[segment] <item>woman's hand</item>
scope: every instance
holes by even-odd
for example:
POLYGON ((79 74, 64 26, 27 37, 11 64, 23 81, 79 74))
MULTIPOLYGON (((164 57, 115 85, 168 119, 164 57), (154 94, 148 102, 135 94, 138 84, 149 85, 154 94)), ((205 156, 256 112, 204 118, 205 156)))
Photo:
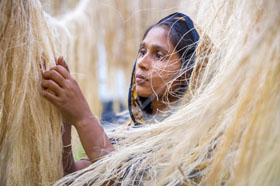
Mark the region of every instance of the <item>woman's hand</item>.
POLYGON ((85 119, 89 117, 93 117, 93 115, 86 100, 85 99, 79 86, 75 79, 70 75, 68 67, 63 57, 59 57, 56 61, 57 65, 53 67, 49 70, 42 73, 43 79, 41 84, 42 86, 41 95, 43 96, 53 104, 59 109, 63 117, 63 119, 72 124, 75 125, 79 123, 85 119))
POLYGON ((41 94, 52 103, 59 109, 62 115, 65 122, 65 132, 63 135, 63 142, 66 147, 64 148, 63 155, 64 167, 65 173, 69 173, 83 168, 89 165, 91 163, 89 162, 82 161, 78 162, 74 162, 71 145, 68 148, 68 144, 71 144, 71 127, 67 123, 74 125, 79 135, 82 144, 90 160, 95 160, 109 153, 114 150, 114 148, 111 143, 104 130, 97 119, 92 113, 76 81, 72 77, 69 72, 68 68, 63 58, 61 56, 56 62, 57 65, 49 70, 42 73, 43 78, 42 83, 42 87, 41 94), (69 154, 71 155, 69 158, 69 154))

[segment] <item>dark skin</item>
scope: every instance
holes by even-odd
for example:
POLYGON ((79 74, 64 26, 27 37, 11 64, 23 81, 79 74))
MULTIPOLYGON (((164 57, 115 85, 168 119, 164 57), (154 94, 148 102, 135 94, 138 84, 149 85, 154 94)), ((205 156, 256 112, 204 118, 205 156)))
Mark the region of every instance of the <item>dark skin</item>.
POLYGON ((65 147, 63 150, 63 162, 65 175, 66 174, 85 168, 90 165, 90 161, 81 160, 74 163, 71 144, 71 125, 75 126, 82 144, 89 159, 93 160, 103 156, 114 150, 113 146, 109 140, 98 120, 92 113, 87 102, 84 97, 77 82, 70 74, 67 66, 63 58, 61 57, 56 61, 57 65, 53 67, 49 70, 42 73, 43 79, 41 84, 42 86, 41 95, 47 99, 59 109, 63 117, 65 130, 63 134, 63 143, 65 147))
MULTIPOLYGON (((136 89, 137 95, 144 97, 153 97, 158 98, 152 100, 153 115, 156 114, 158 110, 162 111, 166 109, 166 106, 163 100, 163 96, 168 87, 167 86, 168 83, 175 79, 181 67, 181 63, 180 56, 176 53, 173 45, 168 36, 169 30, 168 26, 157 26, 150 30, 142 42, 141 42, 135 70, 136 72, 136 89)), ((172 102, 178 99, 175 97, 169 96, 169 101, 172 102)), ((177 87, 175 82, 172 87, 174 89, 178 88, 177 87)))

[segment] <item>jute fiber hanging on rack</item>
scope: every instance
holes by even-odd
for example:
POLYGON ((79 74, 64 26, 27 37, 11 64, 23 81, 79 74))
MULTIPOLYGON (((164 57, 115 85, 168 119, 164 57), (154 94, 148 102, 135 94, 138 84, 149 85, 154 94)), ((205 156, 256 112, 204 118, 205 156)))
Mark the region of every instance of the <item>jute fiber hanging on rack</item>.
POLYGON ((7 0, 2 0, 0 4, 0 72, 0 143, 0 185, 46 185, 56 180, 62 176, 62 170, 61 155, 62 151, 61 134, 61 120, 57 111, 53 106, 40 96, 39 92, 41 77, 41 70, 48 68, 54 64, 55 50, 53 36, 50 30, 44 14, 38 1, 28 0, 30 1, 20 0, 13 1, 7 0))
MULTIPOLYGON (((181 11, 189 15, 201 29, 202 34, 206 33, 211 38, 216 50, 207 56, 208 64, 201 81, 201 85, 176 112, 169 118, 162 122, 131 130, 120 127, 108 136, 121 139, 116 146, 116 151, 93 164, 88 168, 63 178, 55 184, 60 185, 71 182, 72 185, 99 185, 120 181, 122 185, 138 183, 145 185, 173 185, 177 184, 194 185, 275 185, 279 184, 280 164, 280 139, 279 135, 280 127, 280 61, 279 36, 280 18, 279 13, 280 3, 275 0, 254 2, 235 0, 225 2, 219 0, 214 2, 206 0, 197 2, 189 1, 178 1, 178 5, 171 5, 167 11, 181 11)), ((69 64, 72 73, 78 80, 95 113, 99 109, 92 104, 98 100, 97 91, 89 87, 90 82, 97 88, 97 80, 89 81, 96 78, 94 69, 91 75, 87 74, 94 66, 97 59, 96 48, 98 40, 95 36, 102 36, 99 27, 104 21, 108 12, 98 10, 97 1, 82 1, 73 12, 57 18, 44 14, 39 1, 31 0, 1 0, 0 5, 0 115, 0 185, 45 185, 52 184, 62 176, 61 155, 61 119, 56 109, 40 96, 38 91, 41 79, 41 71, 54 65, 54 56, 63 55, 69 64)), ((126 30, 115 35, 110 25, 106 25, 104 41, 109 54, 116 57, 108 58, 109 63, 116 68, 124 68, 118 63, 113 65, 115 58, 120 58, 119 62, 128 63, 126 58, 118 54, 119 50, 110 47, 110 41, 107 37, 112 36, 114 43, 126 43, 116 37, 125 38, 140 34, 135 28, 143 29, 149 23, 138 21, 144 24, 129 25, 116 30, 126 30)), ((132 3, 137 15, 137 9, 142 16, 153 23, 163 16, 158 11, 147 18, 146 10, 153 12, 152 6, 163 1, 143 2, 122 1, 124 5, 132 3)), ((128 6, 122 10, 124 18, 120 23, 128 23, 130 14, 125 10, 128 6)), ((128 40, 128 47, 124 50, 132 56, 132 49, 135 45, 128 40)), ((142 20, 141 16, 134 16, 138 20, 142 20)), ((116 0, 114 7, 120 7, 116 0)), ((111 15, 114 20, 119 19, 111 15)))

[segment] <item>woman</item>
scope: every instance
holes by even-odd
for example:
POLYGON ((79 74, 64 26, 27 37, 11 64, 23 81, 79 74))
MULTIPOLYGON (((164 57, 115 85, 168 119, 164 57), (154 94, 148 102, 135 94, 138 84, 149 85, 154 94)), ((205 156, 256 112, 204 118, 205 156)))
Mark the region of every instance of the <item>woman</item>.
MULTIPOLYGON (((180 99, 185 93, 194 67, 194 63, 199 36, 198 32, 195 28, 191 19, 182 13, 174 13, 160 20, 157 24, 153 25, 145 32, 132 73, 130 89, 129 90, 129 110, 131 118, 129 126, 138 126, 145 123, 163 119, 169 115, 180 99)), ((64 60, 61 56, 57 61, 56 66, 43 73, 42 88, 41 94, 58 108, 63 116, 65 129, 63 136, 64 150, 63 159, 65 174, 70 173, 88 166, 95 161, 114 150, 113 146, 96 117, 92 113, 77 83, 70 74, 64 60), (81 160, 74 163, 71 147, 71 124, 76 128, 85 151, 90 160, 81 160)))

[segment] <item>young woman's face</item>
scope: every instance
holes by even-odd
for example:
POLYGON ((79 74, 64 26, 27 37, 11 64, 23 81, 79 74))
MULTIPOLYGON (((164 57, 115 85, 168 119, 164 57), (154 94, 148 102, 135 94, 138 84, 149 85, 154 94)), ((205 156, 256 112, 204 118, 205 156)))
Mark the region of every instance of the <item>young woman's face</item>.
POLYGON ((136 87, 136 92, 138 96, 144 97, 148 98, 154 96, 158 97, 162 97, 168 88, 168 84, 174 80, 177 76, 179 72, 181 65, 180 57, 175 51, 174 47, 170 40, 168 35, 169 31, 168 27, 164 26, 158 26, 151 29, 141 43, 137 60, 135 73, 136 87))

